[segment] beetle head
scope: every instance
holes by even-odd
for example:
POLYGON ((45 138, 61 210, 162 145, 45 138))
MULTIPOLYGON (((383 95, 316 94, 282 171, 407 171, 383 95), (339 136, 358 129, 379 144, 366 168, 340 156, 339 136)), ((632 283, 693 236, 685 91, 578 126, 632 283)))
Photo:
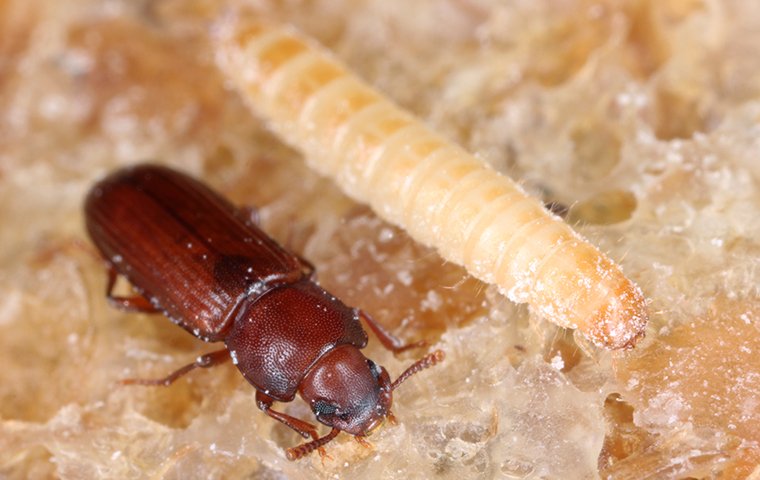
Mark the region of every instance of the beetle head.
POLYGON ((392 403, 392 385, 388 374, 385 369, 368 359, 354 345, 342 345, 332 350, 320 358, 300 383, 300 395, 310 406, 319 422, 357 436, 366 436, 379 426, 388 414, 392 403))

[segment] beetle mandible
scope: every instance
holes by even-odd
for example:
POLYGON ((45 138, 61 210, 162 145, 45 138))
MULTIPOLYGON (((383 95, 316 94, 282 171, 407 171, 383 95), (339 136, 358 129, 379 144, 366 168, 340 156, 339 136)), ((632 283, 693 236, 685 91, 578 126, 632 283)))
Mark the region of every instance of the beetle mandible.
POLYGON ((231 360, 256 390, 257 407, 311 441, 287 450, 287 457, 293 461, 317 449, 324 455, 323 447, 342 430, 355 436, 360 442, 387 418, 391 417, 392 391, 410 376, 443 360, 443 352, 438 350, 416 361, 392 383, 386 370, 365 357, 361 351, 369 340, 360 323, 362 318, 386 348, 396 353, 425 343, 404 345, 362 310, 348 307, 314 282, 314 267, 305 259, 282 248, 257 226, 251 215, 233 205, 205 185, 184 174, 165 167, 146 164, 119 169, 94 185, 85 201, 86 230, 108 265, 107 298, 112 305, 123 310, 148 313, 162 312, 175 323, 205 342, 224 342, 225 348, 202 356, 164 378, 152 380, 128 379, 123 384, 168 385, 193 369, 210 367, 231 360), (297 393, 309 404, 317 420, 333 429, 320 438, 314 425, 271 408, 275 401, 291 402, 297 393), (114 296, 113 289, 118 274, 126 278, 138 294, 132 297, 114 296))

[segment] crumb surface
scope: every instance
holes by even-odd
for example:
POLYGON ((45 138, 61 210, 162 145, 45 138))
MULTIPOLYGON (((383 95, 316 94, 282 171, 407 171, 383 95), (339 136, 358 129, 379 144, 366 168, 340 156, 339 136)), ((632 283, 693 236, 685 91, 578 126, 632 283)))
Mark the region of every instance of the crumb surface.
MULTIPOLYGON (((645 336, 633 350, 611 353, 517 305, 341 194, 332 183, 309 170, 301 156, 278 141, 228 86, 215 64, 208 28, 238 1, 0 0, 0 343, 0 477, 12 479, 83 478, 584 478, 754 478, 760 474, 760 362, 760 224, 755 216, 760 204, 760 54, 760 16, 753 2, 551 0, 509 3, 486 0, 244 2, 258 14, 289 23, 321 41, 363 78, 547 204, 563 205, 569 222, 614 260, 641 288, 653 313, 645 336), (81 202, 92 184, 112 169, 148 159, 196 175, 240 205, 257 205, 264 229, 315 264, 321 284, 348 304, 362 308, 406 341, 426 340, 447 354, 443 363, 408 380, 393 396, 397 426, 385 425, 370 438, 371 450, 342 434, 327 448, 332 460, 286 461, 284 450, 302 439, 257 410, 252 389, 231 365, 196 373, 165 390, 116 386, 120 377, 160 377, 213 349, 162 318, 113 312, 104 299, 106 275, 85 234, 81 202)), ((394 358, 371 336, 366 355, 396 376, 415 356, 409 352, 394 358)), ((309 420, 309 410, 299 400, 281 408, 309 420)))

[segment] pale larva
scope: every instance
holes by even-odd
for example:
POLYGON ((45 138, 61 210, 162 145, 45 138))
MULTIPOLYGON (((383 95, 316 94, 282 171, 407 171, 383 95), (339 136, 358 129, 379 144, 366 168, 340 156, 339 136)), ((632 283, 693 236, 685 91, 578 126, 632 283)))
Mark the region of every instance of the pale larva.
POLYGON ((510 180, 427 128, 422 122, 358 79, 323 49, 289 27, 229 17, 215 25, 217 63, 255 112, 286 142, 302 151, 311 167, 337 181, 346 194, 369 205, 383 218, 402 227, 418 241, 435 247, 444 258, 464 266, 475 277, 498 286, 514 302, 525 302, 547 319, 563 327, 577 328, 596 344, 609 348, 631 347, 642 334, 647 322, 646 302, 639 288, 623 275, 619 267, 510 180))

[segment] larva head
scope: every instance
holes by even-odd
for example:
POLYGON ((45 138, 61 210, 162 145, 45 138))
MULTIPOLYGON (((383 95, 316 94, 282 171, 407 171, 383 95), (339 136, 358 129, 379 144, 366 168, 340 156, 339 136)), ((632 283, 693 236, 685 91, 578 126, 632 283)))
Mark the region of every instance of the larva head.
POLYGON ((620 268, 591 244, 579 240, 566 242, 549 259, 545 258, 529 293, 529 302, 542 316, 563 327, 576 329, 597 346, 608 349, 620 349, 631 348, 643 335, 648 320, 647 305, 641 290, 625 276, 620 268))
MULTIPOLYGON (((618 266, 592 246, 586 245, 578 248, 580 253, 573 258, 577 269, 567 276, 557 275, 564 278, 564 296, 555 299, 561 303, 571 299, 570 303, 564 305, 567 317, 573 320, 574 326, 596 345, 608 349, 630 349, 643 336, 648 320, 647 303, 639 287, 626 277, 618 266)), ((558 307, 554 311, 564 311, 558 307)))
POLYGON ((648 315, 646 301, 640 289, 624 277, 620 287, 611 291, 606 302, 601 305, 596 314, 585 324, 580 327, 584 334, 596 344, 609 349, 629 349, 635 346, 636 342, 644 336, 646 326, 648 322, 648 315))

